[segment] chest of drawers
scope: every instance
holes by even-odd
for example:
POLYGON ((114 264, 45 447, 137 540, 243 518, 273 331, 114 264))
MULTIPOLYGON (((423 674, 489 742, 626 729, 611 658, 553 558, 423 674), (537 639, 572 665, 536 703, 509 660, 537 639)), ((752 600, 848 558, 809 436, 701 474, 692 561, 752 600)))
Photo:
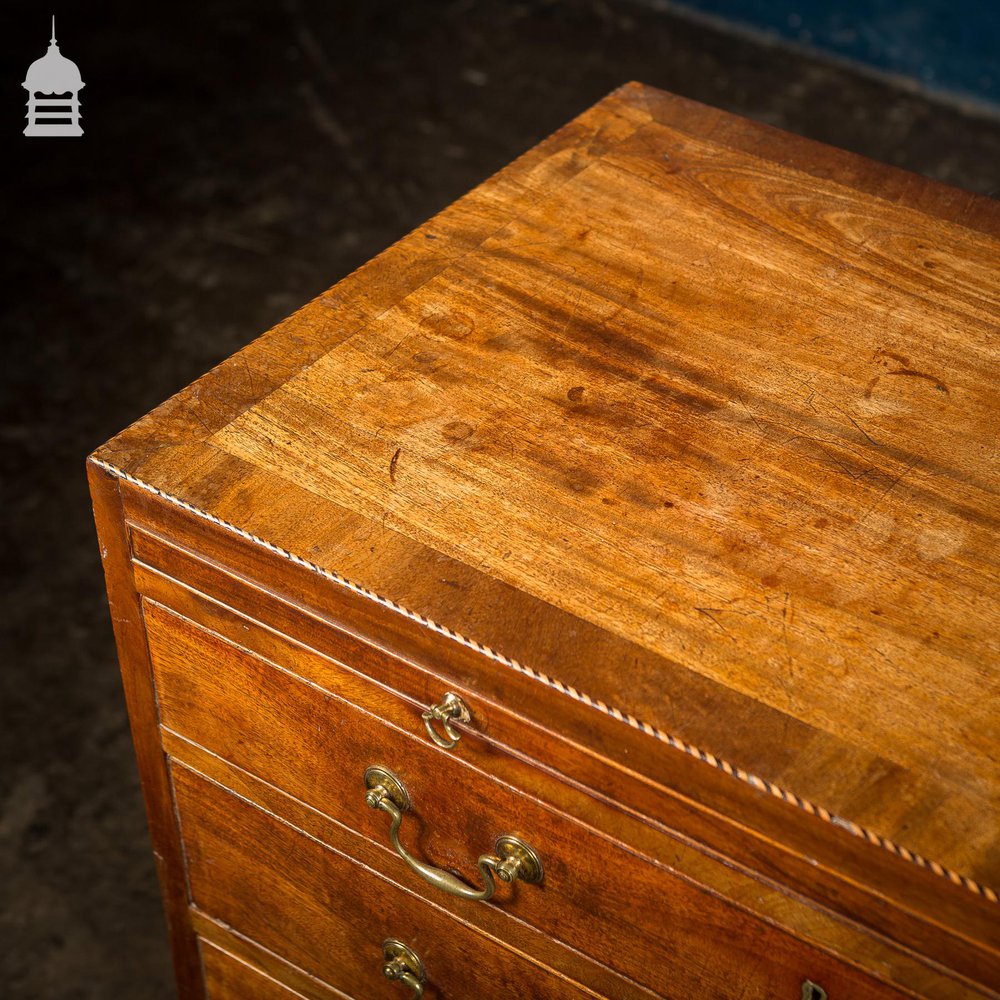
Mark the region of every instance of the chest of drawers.
POLYGON ((182 998, 667 997, 679 1000, 967 998, 1000 996, 997 797, 998 556, 996 363, 1000 210, 993 203, 634 84, 622 88, 97 451, 88 467, 120 658, 182 998))

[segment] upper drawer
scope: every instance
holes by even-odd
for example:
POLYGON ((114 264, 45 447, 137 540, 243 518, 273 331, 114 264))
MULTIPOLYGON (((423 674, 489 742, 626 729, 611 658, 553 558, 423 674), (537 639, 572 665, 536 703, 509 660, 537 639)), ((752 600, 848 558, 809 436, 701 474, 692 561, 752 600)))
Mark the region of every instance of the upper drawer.
MULTIPOLYGON (((539 853, 546 873, 542 884, 500 888, 493 904, 470 903, 437 893, 387 853, 385 863, 400 882, 475 921, 504 934, 496 909, 517 917, 662 994, 696 998, 799 998, 804 980, 819 982, 833 996, 894 997, 900 994, 670 872, 662 863, 624 849, 619 842, 539 800, 552 779, 537 772, 532 795, 436 747, 398 725, 409 717, 394 695, 329 663, 323 676, 310 664, 311 684, 295 675, 296 647, 283 644, 280 667, 154 604, 146 602, 146 619, 163 725, 307 803, 373 841, 387 844, 389 818, 365 807, 364 771, 372 764, 390 768, 405 782, 412 804, 400 829, 403 842, 425 863, 460 873, 469 884, 478 884, 475 860, 505 834, 518 835, 539 853)), ((258 627, 242 623, 245 634, 258 627)))

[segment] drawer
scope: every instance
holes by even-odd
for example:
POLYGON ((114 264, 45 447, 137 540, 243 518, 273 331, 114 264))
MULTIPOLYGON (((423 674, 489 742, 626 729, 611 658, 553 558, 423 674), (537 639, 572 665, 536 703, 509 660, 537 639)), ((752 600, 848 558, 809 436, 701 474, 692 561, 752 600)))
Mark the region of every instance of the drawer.
MULTIPOLYGON (((554 706, 540 697, 540 684, 413 623, 405 635, 396 616, 371 617, 368 602, 320 587, 307 573, 279 584, 276 564, 257 563, 253 549, 242 550, 240 563, 221 540, 176 518, 149 533, 150 506, 142 503, 130 532, 137 556, 134 576, 140 592, 328 691, 338 694, 429 743, 420 714, 453 689, 469 703, 474 717, 451 754, 601 830, 633 852, 651 857, 677 874, 765 920, 915 995, 940 1000, 984 996, 974 984, 998 982, 996 948, 994 904, 972 899, 979 923, 964 934, 955 931, 970 914, 970 894, 924 869, 820 820, 797 827, 797 809, 692 757, 667 750, 659 742, 569 698, 554 706), (905 909, 895 905, 902 890, 910 903, 905 909), (177 533, 181 546, 163 540, 177 533)), ((789 752, 808 757, 812 751, 784 733, 789 752)))
MULTIPOLYGON (((542 884, 502 886, 489 904, 457 900, 429 886, 386 849, 380 868, 405 886, 503 938, 505 914, 516 917, 662 995, 684 997, 799 998, 803 981, 819 982, 833 996, 894 997, 899 993, 675 874, 556 809, 348 701, 150 602, 145 615, 163 725, 311 806, 376 843, 388 845, 389 816, 365 807, 363 775, 373 763, 394 771, 406 786, 412 803, 401 824, 401 841, 426 864, 458 873, 472 886, 482 882, 474 862, 504 834, 516 834, 537 851, 545 872, 542 884)), ((369 709, 388 696, 371 684, 369 709)), ((330 687, 336 687, 336 668, 331 666, 330 687)))
POLYGON ((402 1000, 412 995, 403 982, 391 982, 383 976, 385 941, 403 941, 423 962, 427 996, 463 1000, 473 997, 508 996, 556 1000, 593 996, 569 980, 509 950, 326 845, 261 810, 175 761, 172 768, 175 792, 187 858, 192 905, 332 987, 353 996, 402 1000))
POLYGON ((285 987, 273 979, 225 951, 202 939, 199 943, 204 973, 207 1000, 301 1000, 302 994, 285 987))

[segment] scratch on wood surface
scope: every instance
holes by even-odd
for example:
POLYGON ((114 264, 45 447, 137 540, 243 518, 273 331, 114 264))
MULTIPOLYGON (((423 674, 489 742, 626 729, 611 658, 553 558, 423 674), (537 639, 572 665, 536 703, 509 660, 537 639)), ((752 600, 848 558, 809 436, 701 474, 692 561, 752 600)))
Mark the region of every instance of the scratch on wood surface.
MULTIPOLYGON (((242 356, 241 358, 246 377, 251 398, 255 395, 254 376, 253 371, 246 357, 242 356)), ((237 355, 239 358, 241 355, 237 355)))
POLYGON ((746 412, 761 434, 766 436, 767 433, 741 394, 737 393, 736 398, 742 405, 746 412))
POLYGON ((919 459, 914 459, 904 470, 891 481, 885 489, 881 491, 877 498, 866 508, 856 522, 856 527, 860 527, 870 516, 896 488, 913 470, 919 463, 919 459))
POLYGON ((396 466, 401 453, 401 448, 397 448, 394 453, 390 461, 388 469, 390 481, 394 484, 396 480, 396 466))
POLYGON ((879 442, 870 436, 852 416, 844 411, 847 418, 860 432, 872 445, 879 446, 879 442))
POLYGON ((731 637, 731 634, 720 621, 716 618, 716 614, 722 613, 725 609, 696 607, 694 610, 710 619, 722 632, 731 637))
MULTIPOLYGON (((189 412, 194 419, 200 424, 205 432, 206 438, 211 437, 215 430, 202 416, 198 409, 197 405, 189 408, 189 412)), ((199 395, 196 399, 196 403, 200 404, 203 401, 199 395)))
MULTIPOLYGON (((812 444, 832 462, 852 481, 859 481, 867 475, 865 471, 852 469, 833 452, 831 447, 844 447, 838 442, 833 442, 805 433, 796 433, 786 438, 779 443, 783 446, 787 446, 798 440, 806 441, 812 444)), ((780 424, 777 426, 789 426, 780 424)))
MULTIPOLYGON (((843 414, 847 419, 863 436, 873 446, 880 447, 880 443, 868 434, 853 416, 847 410, 828 395, 815 389, 812 384, 813 378, 805 379, 789 371, 788 376, 809 390, 809 395, 804 401, 804 405, 808 405, 813 412, 818 412, 813 404, 813 399, 818 398, 835 410, 843 414)), ((865 392, 865 398, 870 398, 872 382, 870 382, 865 392)))
POLYGON ((389 359, 410 337, 410 333, 406 332, 391 348, 381 356, 385 359, 389 359))
POLYGON ((782 609, 782 637, 786 655, 788 668, 791 673, 793 666, 793 657, 791 651, 788 635, 788 626, 792 619, 792 610, 790 592, 784 592, 784 603, 782 609))

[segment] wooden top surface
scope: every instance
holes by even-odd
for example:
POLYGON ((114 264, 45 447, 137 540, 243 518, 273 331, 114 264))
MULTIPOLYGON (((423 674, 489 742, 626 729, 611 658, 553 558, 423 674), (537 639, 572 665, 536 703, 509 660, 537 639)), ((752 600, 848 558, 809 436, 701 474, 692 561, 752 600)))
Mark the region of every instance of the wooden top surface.
POLYGON ((104 447, 98 457, 140 480, 350 579, 989 886, 1000 887, 997 769, 1000 639, 997 399, 1000 227, 997 204, 630 83, 104 447))

